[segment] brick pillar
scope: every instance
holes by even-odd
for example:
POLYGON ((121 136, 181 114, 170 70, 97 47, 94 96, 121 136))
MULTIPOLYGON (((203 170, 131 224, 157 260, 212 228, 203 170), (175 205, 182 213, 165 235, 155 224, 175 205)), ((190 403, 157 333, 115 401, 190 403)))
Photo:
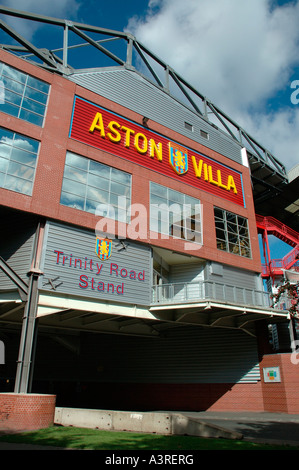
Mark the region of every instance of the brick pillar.
POLYGON ((280 412, 292 414, 299 414, 299 397, 298 393, 299 385, 299 363, 298 354, 283 353, 285 354, 279 354, 265 355, 260 364, 261 371, 262 389, 264 405, 264 410, 270 412, 280 412), (270 368, 275 367, 279 367, 280 370, 281 382, 272 382, 265 383, 263 376, 263 368, 267 367, 270 368))
POLYGON ((23 431, 35 430, 52 426, 54 422, 56 395, 25 394, 11 393, 0 393, 0 430, 23 431))

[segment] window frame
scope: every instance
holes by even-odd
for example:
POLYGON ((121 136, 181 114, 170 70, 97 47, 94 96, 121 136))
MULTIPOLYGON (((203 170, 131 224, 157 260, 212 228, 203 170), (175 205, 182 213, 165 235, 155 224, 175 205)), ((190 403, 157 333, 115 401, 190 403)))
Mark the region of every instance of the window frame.
POLYGON ((38 126, 43 127, 46 116, 50 93, 50 84, 38 78, 24 72, 5 63, 0 60, 0 111, 4 113, 38 126), (34 107, 40 108, 43 112, 38 112, 34 107), (40 101, 36 98, 40 96, 40 101))
POLYGON ((0 187, 4 189, 16 192, 30 196, 32 196, 33 189, 40 148, 40 142, 37 140, 27 136, 2 127, 0 127, 0 187), (17 143, 25 140, 29 147, 32 146, 33 150, 26 149, 26 145, 21 145, 17 143), (26 171, 29 172, 29 177, 20 176, 22 171, 26 171), (23 181, 24 186, 22 191, 19 185, 23 181), (30 186, 29 190, 24 190, 25 186, 30 186), (16 185, 7 184, 9 180, 16 185), (3 174, 3 185, 1 181, 3 174), (11 138, 11 142, 7 141, 11 138), (32 160, 30 163, 30 156, 32 160), (5 147, 5 153, 3 150, 5 147), (5 171, 2 171, 4 167, 5 171))
POLYGON ((87 157, 68 151, 67 150, 62 183, 60 201, 61 205, 90 213, 95 213, 100 216, 114 219, 118 221, 128 223, 130 211, 129 208, 132 198, 132 174, 119 169, 91 159, 87 157), (77 205, 63 202, 63 197, 68 197, 77 196, 77 201, 82 203, 77 205), (80 195, 67 189, 68 184, 82 191, 80 195), (119 197, 126 197, 125 206, 119 206, 119 197), (89 181, 97 181, 103 185, 100 189, 89 181), (114 188, 119 189, 121 185, 125 190, 118 193, 110 189, 114 188), (107 213, 100 213, 99 207, 102 203, 103 212, 105 208, 109 209, 107 213), (92 191, 99 196, 99 200, 91 197, 92 191), (120 179, 128 180, 120 184, 120 179), (100 175, 102 169, 104 175, 100 175), (73 164, 70 163, 73 157, 73 164), (80 174, 81 182, 78 179, 80 174), (118 214, 118 209, 122 210, 118 214), (106 182, 106 189, 104 186, 106 182))
POLYGON ((179 191, 177 191, 154 182, 150 182, 150 209, 149 222, 151 231, 160 234, 162 238, 169 237, 203 245, 202 215, 201 204, 200 200, 179 191), (156 212, 157 207, 161 202, 160 209, 156 212), (182 219, 181 215, 185 213, 185 217, 182 219), (198 212, 196 206, 200 207, 198 212), (160 214, 166 216, 161 218, 160 214), (189 210, 191 205, 191 213, 189 210), (197 230, 199 226, 201 230, 197 230))
POLYGON ((248 219, 244 217, 219 207, 214 207, 214 216, 216 239, 216 245, 218 250, 246 258, 252 259, 252 254, 248 219), (220 216, 220 212, 222 213, 222 217, 220 216), (222 237, 218 236, 222 234, 222 237))

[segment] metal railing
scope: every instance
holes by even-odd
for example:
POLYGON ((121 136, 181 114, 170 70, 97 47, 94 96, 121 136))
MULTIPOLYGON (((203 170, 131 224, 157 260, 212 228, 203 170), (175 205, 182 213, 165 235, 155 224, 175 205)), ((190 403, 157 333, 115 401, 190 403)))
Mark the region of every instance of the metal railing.
POLYGON ((225 302, 241 305, 247 305, 265 307, 271 307, 272 303, 271 296, 266 292, 243 287, 239 287, 212 281, 198 281, 200 282, 161 284, 162 285, 153 286, 153 293, 152 304, 169 304, 210 300, 225 302))
POLYGON ((269 216, 263 216, 256 214, 256 218, 257 224, 259 227, 263 227, 268 230, 266 231, 271 231, 279 233, 287 238, 293 242, 297 243, 298 245, 298 236, 299 236, 298 232, 291 228, 286 225, 273 217, 269 216))
POLYGON ((269 276, 273 273, 274 275, 279 274, 284 270, 292 269, 298 272, 299 268, 298 254, 299 252, 299 243, 290 253, 288 253, 285 257, 281 259, 271 259, 270 264, 264 263, 262 265, 262 276, 269 276))

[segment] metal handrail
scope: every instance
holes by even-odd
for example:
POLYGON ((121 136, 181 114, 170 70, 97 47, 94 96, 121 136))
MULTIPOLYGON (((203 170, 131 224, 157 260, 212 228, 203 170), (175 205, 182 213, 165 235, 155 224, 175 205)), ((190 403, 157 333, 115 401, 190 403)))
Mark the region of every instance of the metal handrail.
POLYGON ((271 307, 271 298, 268 292, 232 285, 211 281, 198 281, 187 283, 183 282, 177 283, 164 284, 153 286, 153 293, 152 304, 168 303, 171 304, 185 302, 193 302, 199 300, 212 300, 232 303, 237 304, 266 307, 271 307))
POLYGON ((262 225, 266 228, 271 228, 275 229, 284 235, 287 235, 293 238, 298 242, 299 238, 299 236, 298 232, 279 221, 273 217, 269 216, 263 216, 256 214, 256 219, 257 223, 262 225))

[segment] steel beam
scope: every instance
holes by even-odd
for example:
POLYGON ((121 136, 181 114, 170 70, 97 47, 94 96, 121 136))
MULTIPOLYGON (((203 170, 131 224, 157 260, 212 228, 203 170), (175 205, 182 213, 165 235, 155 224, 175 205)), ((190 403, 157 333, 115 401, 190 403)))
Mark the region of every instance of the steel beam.
POLYGON ((36 319, 38 295, 38 280, 40 273, 38 272, 31 272, 30 277, 28 297, 26 303, 24 313, 19 351, 15 384, 15 393, 28 393, 29 389, 30 377, 32 373, 31 368, 33 354, 34 337, 36 333, 36 319))
POLYGON ((7 33, 14 39, 25 47, 26 47, 26 49, 30 51, 38 58, 43 62, 52 68, 57 66, 54 61, 49 59, 49 57, 31 43, 17 33, 13 28, 9 27, 6 23, 1 20, 0 21, 0 28, 4 30, 7 33))
POLYGON ((116 62, 121 65, 124 65, 125 63, 124 61, 108 50, 103 47, 98 43, 81 31, 81 29, 73 25, 69 25, 69 29, 71 30, 91 45, 102 52, 116 62))
POLYGON ((27 298, 29 287, 27 283, 21 279, 21 278, 9 265, 0 255, 0 269, 5 273, 7 277, 9 277, 17 287, 20 293, 22 300, 24 300, 27 298))

